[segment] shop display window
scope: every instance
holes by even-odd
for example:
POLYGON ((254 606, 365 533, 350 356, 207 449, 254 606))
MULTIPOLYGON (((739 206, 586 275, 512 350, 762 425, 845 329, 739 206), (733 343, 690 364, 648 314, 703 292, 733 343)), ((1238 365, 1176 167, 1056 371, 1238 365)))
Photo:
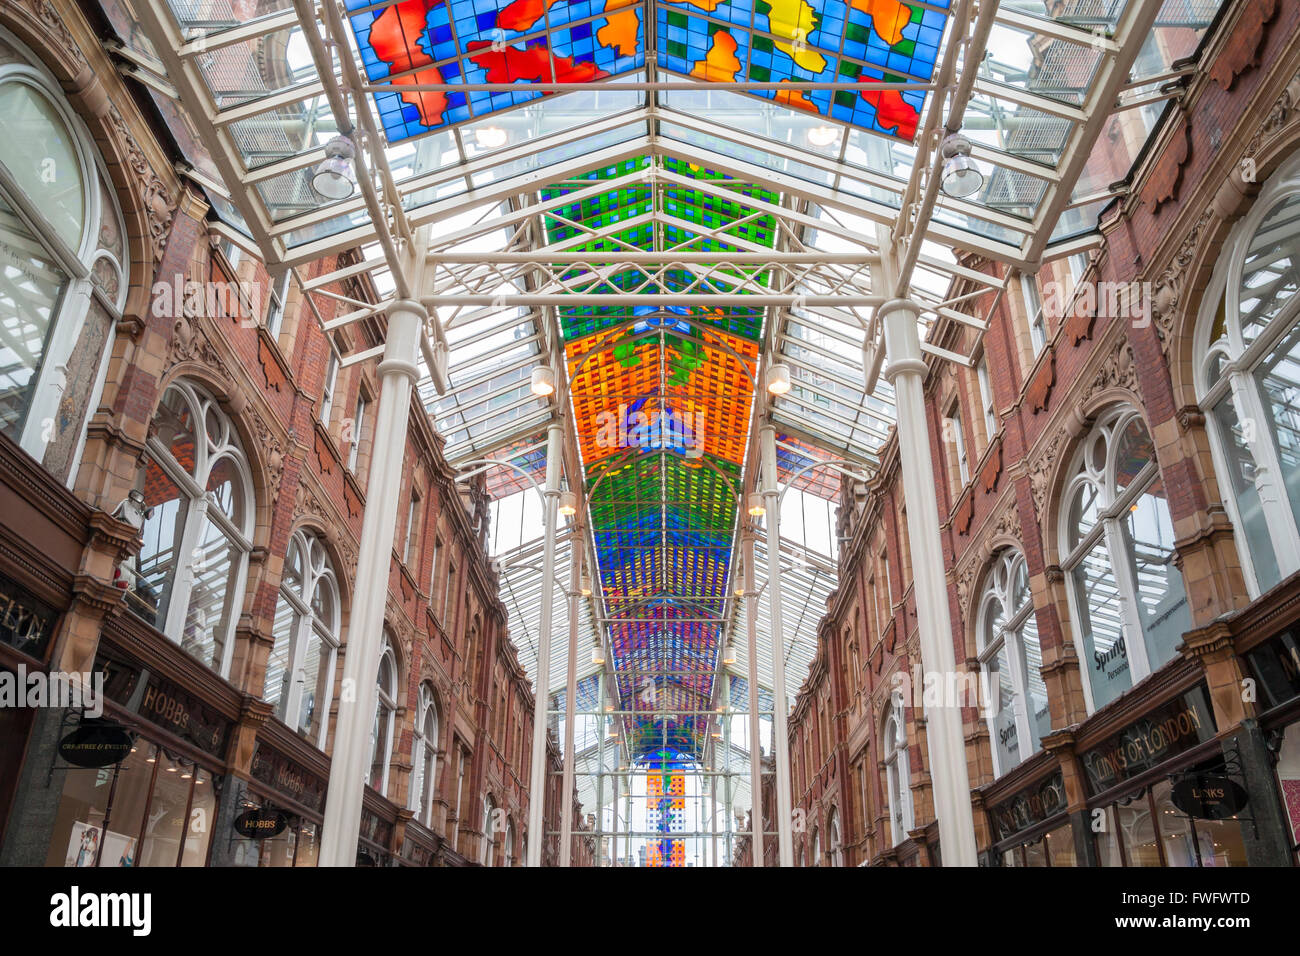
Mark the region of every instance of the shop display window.
POLYGON ((1176 807, 1171 798, 1172 784, 1167 780, 1163 780, 1135 794, 1093 811, 1094 831, 1100 865, 1107 866, 1151 867, 1218 867, 1247 865, 1240 820, 1235 817, 1225 820, 1192 819, 1176 807))
POLYGON ((210 772, 140 737, 128 756, 118 766, 97 769, 59 768, 65 779, 46 865, 52 866, 99 867, 170 866, 206 866, 216 804, 215 783, 210 772))

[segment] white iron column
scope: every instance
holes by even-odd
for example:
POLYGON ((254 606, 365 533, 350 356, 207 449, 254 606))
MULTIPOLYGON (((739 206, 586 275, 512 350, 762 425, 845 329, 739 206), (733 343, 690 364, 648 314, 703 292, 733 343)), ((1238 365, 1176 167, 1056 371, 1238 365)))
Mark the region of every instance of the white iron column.
MULTIPOLYGON (((922 661, 927 676, 933 673, 940 687, 955 686, 956 667, 930 445, 923 390, 927 367, 921 355, 917 305, 906 299, 892 299, 881 306, 877 315, 883 324, 887 361, 883 374, 895 391, 899 451, 907 518, 922 661)), ((941 843, 940 854, 944 866, 977 866, 977 858, 960 701, 942 700, 939 706, 925 707, 930 770, 941 843)))
POLYGON ((582 535, 580 529, 576 527, 571 542, 570 582, 567 605, 569 617, 569 625, 566 682, 566 696, 562 798, 560 867, 571 867, 572 847, 572 832, 575 777, 575 725, 577 713, 576 673, 578 646, 578 613, 581 549, 579 545, 582 535))
POLYGON ((548 429, 544 506, 544 557, 535 687, 535 697, 529 803, 529 832, 526 863, 530 867, 540 867, 545 841, 545 799, 547 783, 546 762, 546 743, 553 594, 555 574, 555 545, 562 448, 562 426, 554 422, 548 429))
POLYGON ((382 645, 383 621, 394 541, 412 392, 419 373, 416 362, 420 334, 428 313, 419 303, 403 299, 389 307, 385 354, 379 365, 380 388, 354 592, 325 809, 319 865, 355 867, 362 803, 376 700, 376 682, 382 645))
POLYGON ((606 849, 604 806, 605 755, 604 744, 606 732, 606 719, 603 709, 605 705, 605 672, 602 666, 598 675, 596 727, 597 725, 597 772, 595 785, 597 812, 597 857, 595 865, 599 867, 604 865, 606 849))
POLYGON ((746 602, 746 640, 749 719, 749 741, 751 804, 751 866, 764 866, 763 839, 763 814, 761 790, 761 729, 759 709, 759 692, 757 662, 757 615, 758 605, 754 568, 755 550, 752 531, 746 531, 743 543, 744 598, 746 602))
POLYGON ((791 776, 790 772, 784 661, 784 644, 780 561, 779 504, 774 427, 766 424, 760 431, 760 443, 767 551, 768 588, 773 650, 772 657, 774 710, 773 725, 776 797, 776 823, 778 843, 778 866, 793 867, 791 776))

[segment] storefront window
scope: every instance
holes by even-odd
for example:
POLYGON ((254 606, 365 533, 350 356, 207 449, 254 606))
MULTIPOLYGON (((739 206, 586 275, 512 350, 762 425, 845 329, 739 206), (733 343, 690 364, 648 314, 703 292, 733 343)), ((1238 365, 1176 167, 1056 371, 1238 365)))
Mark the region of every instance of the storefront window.
POLYGON ((1294 855, 1296 847, 1300 847, 1300 723, 1293 723, 1284 730, 1279 748, 1276 773, 1284 807, 1287 815, 1287 824, 1294 855))
POLYGON ((1063 500, 1061 538, 1066 555, 1061 565, 1071 579, 1068 594, 1079 654, 1090 679, 1084 684, 1090 711, 1096 711, 1176 656, 1176 649, 1191 620, 1181 573, 1174 564, 1174 533, 1152 440, 1138 412, 1121 406, 1107 412, 1081 444, 1063 500))
POLYGON ((1091 813, 1100 829, 1094 832, 1100 865, 1106 866, 1157 867, 1247 866, 1240 821, 1235 818, 1224 820, 1193 819, 1177 808, 1172 799, 1172 785, 1169 780, 1163 780, 1148 788, 1091 813))
POLYGON ((1254 207, 1229 238, 1203 302, 1195 337, 1195 354, 1205 356, 1196 372, 1200 407, 1206 409, 1216 476, 1236 532, 1236 542, 1252 594, 1263 593, 1300 568, 1300 416, 1296 415, 1300 392, 1300 283, 1300 159, 1277 172, 1262 189, 1254 207))
POLYGON ((1072 826, 1066 822, 1037 838, 1003 850, 1001 857, 1002 865, 1008 867, 1074 867, 1076 863, 1073 841, 1073 833, 1072 826))
POLYGON ((150 510, 141 533, 145 544, 132 563, 128 605, 135 613, 177 642, 185 651, 223 675, 228 672, 233 651, 233 631, 241 608, 253 527, 253 495, 247 460, 237 433, 212 396, 193 383, 181 380, 168 387, 155 414, 146 465, 138 477, 137 488, 150 510))
POLYGON ((206 866, 209 850, 215 798, 212 776, 194 764, 138 737, 134 749, 119 766, 96 769, 67 768, 60 771, 66 775, 46 866, 206 866))
POLYGON ((233 837, 232 865, 246 867, 316 867, 319 848, 318 827, 316 823, 303 820, 296 815, 288 814, 288 825, 279 835, 264 839, 253 839, 237 835, 233 837))
POLYGON ((1073 828, 1069 823, 1048 832, 1045 836, 1048 854, 1053 867, 1073 867, 1077 865, 1074 842, 1073 828))

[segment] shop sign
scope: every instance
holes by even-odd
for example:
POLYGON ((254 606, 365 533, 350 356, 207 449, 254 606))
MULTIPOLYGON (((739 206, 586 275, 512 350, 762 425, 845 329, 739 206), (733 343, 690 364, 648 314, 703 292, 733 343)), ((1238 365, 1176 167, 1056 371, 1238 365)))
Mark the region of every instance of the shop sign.
POLYGON ((241 836, 252 839, 267 839, 277 836, 286 829, 288 821, 285 813, 269 808, 257 808, 248 810, 236 817, 233 826, 241 836))
POLYGON ((1224 773, 1185 773, 1174 778, 1171 795, 1172 803, 1181 811, 1191 817, 1210 820, 1222 820, 1230 818, 1242 810, 1248 801, 1248 794, 1244 787, 1224 773))
POLYGON ((58 748, 60 756, 69 763, 81 768, 102 768, 121 762, 130 752, 133 744, 130 734, 121 726, 111 722, 96 720, 83 720, 80 725, 62 738, 58 748))
POLYGON ((106 695, 115 702, 204 751, 218 757, 224 757, 230 724, 227 720, 189 691, 142 667, 101 650, 97 664, 103 669, 106 695))
POLYGON ((997 840, 1002 841, 1067 809, 1062 774, 1059 769, 1048 778, 1021 790, 1011 798, 993 807, 991 814, 997 833, 997 840))
POLYGON ((301 768, 275 751, 259 743, 253 757, 250 772, 253 778, 310 810, 320 811, 324 806, 325 785, 319 778, 301 768))
POLYGON ((1201 684, 1184 694, 1154 709, 1096 747, 1081 754, 1079 758, 1084 770, 1090 793, 1095 795, 1136 776, 1214 737, 1217 730, 1205 686, 1201 684))
POLYGON ((42 658, 53 630, 53 626, 58 616, 56 611, 33 597, 18 585, 6 577, 0 576, 0 641, 10 645, 34 658, 42 658))

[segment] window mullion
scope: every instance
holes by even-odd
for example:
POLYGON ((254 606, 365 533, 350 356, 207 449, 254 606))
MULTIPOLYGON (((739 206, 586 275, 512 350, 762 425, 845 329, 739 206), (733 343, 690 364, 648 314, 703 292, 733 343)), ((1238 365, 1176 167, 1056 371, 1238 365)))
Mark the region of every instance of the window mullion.
POLYGON ((1111 558, 1113 575, 1119 592, 1120 612, 1127 654, 1130 664, 1130 684, 1135 685, 1151 671, 1141 624, 1135 575, 1132 558, 1118 519, 1108 518, 1103 521, 1107 549, 1111 558))
POLYGON ((175 643, 180 644, 180 636, 188 610, 194 579, 194 555, 201 532, 207 522, 207 499, 201 496, 187 501, 186 519, 181 538, 181 544, 176 554, 176 566, 164 629, 165 635, 175 643))
POLYGON ((1239 418, 1244 422, 1253 422, 1253 441, 1246 443, 1256 464, 1255 486, 1266 518, 1281 574, 1283 578, 1300 569, 1300 534, 1283 485, 1283 471, 1271 428, 1266 427, 1269 417, 1253 376, 1244 372, 1234 372, 1231 377, 1239 418))
POLYGON ((285 695, 284 721, 296 732, 300 732, 299 719, 303 689, 298 678, 298 673, 302 666, 311 626, 310 615, 297 612, 292 629, 288 666, 288 678, 289 686, 285 695))

